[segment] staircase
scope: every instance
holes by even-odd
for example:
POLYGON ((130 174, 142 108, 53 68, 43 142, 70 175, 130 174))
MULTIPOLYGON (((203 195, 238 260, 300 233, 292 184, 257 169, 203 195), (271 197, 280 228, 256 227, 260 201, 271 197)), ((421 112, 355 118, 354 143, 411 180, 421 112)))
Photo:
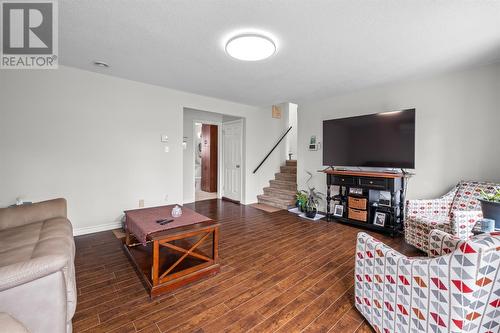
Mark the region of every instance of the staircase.
POLYGON ((275 174, 275 179, 270 181, 270 187, 264 187, 264 195, 257 195, 258 203, 267 205, 283 209, 287 209, 291 206, 295 206, 297 185, 297 160, 287 160, 285 165, 280 167, 280 172, 275 174))

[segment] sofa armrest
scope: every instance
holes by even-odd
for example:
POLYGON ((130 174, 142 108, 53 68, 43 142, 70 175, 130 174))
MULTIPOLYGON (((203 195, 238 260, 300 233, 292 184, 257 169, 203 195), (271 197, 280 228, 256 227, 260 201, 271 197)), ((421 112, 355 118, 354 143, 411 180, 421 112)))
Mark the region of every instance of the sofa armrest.
POLYGON ((475 225, 482 217, 482 211, 478 210, 473 210, 469 211, 463 210, 452 210, 450 216, 451 214, 450 225, 452 230, 459 238, 464 240, 468 239, 473 235, 472 230, 475 225))
POLYGON ((35 280, 58 271, 63 271, 68 261, 67 257, 60 255, 49 255, 14 264, 8 266, 0 267, 0 292, 35 280))
POLYGON ((62 198, 49 200, 36 203, 29 205, 15 206, 17 207, 0 208, 0 230, 21 226, 37 222, 60 217, 67 218, 67 205, 66 200, 62 198))
POLYGON ((428 253, 430 257, 437 257, 448 254, 452 252, 461 245, 466 242, 458 237, 437 229, 432 229, 429 235, 429 253, 428 253))
POLYGON ((52 273, 22 284, 0 291, 0 312, 4 312, 8 313, 22 323, 30 332, 71 333, 71 322, 68 317, 67 291, 66 291, 64 274, 60 269, 52 273))
POLYGON ((4 312, 0 312, 0 328, 1 326, 0 332, 19 333, 29 333, 29 332, 24 325, 14 318, 8 314, 4 312))

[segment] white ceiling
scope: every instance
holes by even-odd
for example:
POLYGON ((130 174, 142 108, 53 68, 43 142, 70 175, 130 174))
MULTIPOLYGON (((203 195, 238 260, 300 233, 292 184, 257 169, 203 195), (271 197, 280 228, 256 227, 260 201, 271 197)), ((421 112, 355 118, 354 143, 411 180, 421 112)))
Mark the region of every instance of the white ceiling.
POLYGON ((254 105, 267 105, 288 101, 293 102, 324 97, 381 83, 500 60, 500 0, 329 0, 175 0, 136 1, 128 0, 60 0, 59 5, 60 60, 61 64, 162 86, 254 105), (242 62, 228 57, 223 50, 224 42, 236 32, 264 30, 276 39, 278 51, 272 58, 259 62, 242 62), (96 59, 108 62, 113 66, 109 69, 97 68, 91 64, 96 59))

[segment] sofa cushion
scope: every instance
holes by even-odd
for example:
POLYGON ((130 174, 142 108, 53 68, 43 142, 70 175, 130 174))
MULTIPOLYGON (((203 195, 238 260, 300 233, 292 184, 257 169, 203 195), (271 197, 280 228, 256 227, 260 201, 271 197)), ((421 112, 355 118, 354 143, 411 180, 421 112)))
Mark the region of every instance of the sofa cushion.
POLYGON ((69 259, 73 261, 75 252, 75 248, 72 233, 72 228, 70 222, 64 218, 55 218, 44 221, 34 223, 4 230, 0 230, 0 267, 46 255, 57 254, 65 254, 69 255, 69 259))

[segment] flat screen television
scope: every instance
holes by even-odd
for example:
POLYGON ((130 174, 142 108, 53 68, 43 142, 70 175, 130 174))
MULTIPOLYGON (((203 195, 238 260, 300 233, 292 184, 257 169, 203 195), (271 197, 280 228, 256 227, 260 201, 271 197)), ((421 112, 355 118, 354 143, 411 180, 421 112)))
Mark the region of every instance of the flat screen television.
POLYGON ((414 169, 415 165, 415 109, 406 110, 327 120, 323 121, 323 166, 348 167, 406 168, 414 169))

